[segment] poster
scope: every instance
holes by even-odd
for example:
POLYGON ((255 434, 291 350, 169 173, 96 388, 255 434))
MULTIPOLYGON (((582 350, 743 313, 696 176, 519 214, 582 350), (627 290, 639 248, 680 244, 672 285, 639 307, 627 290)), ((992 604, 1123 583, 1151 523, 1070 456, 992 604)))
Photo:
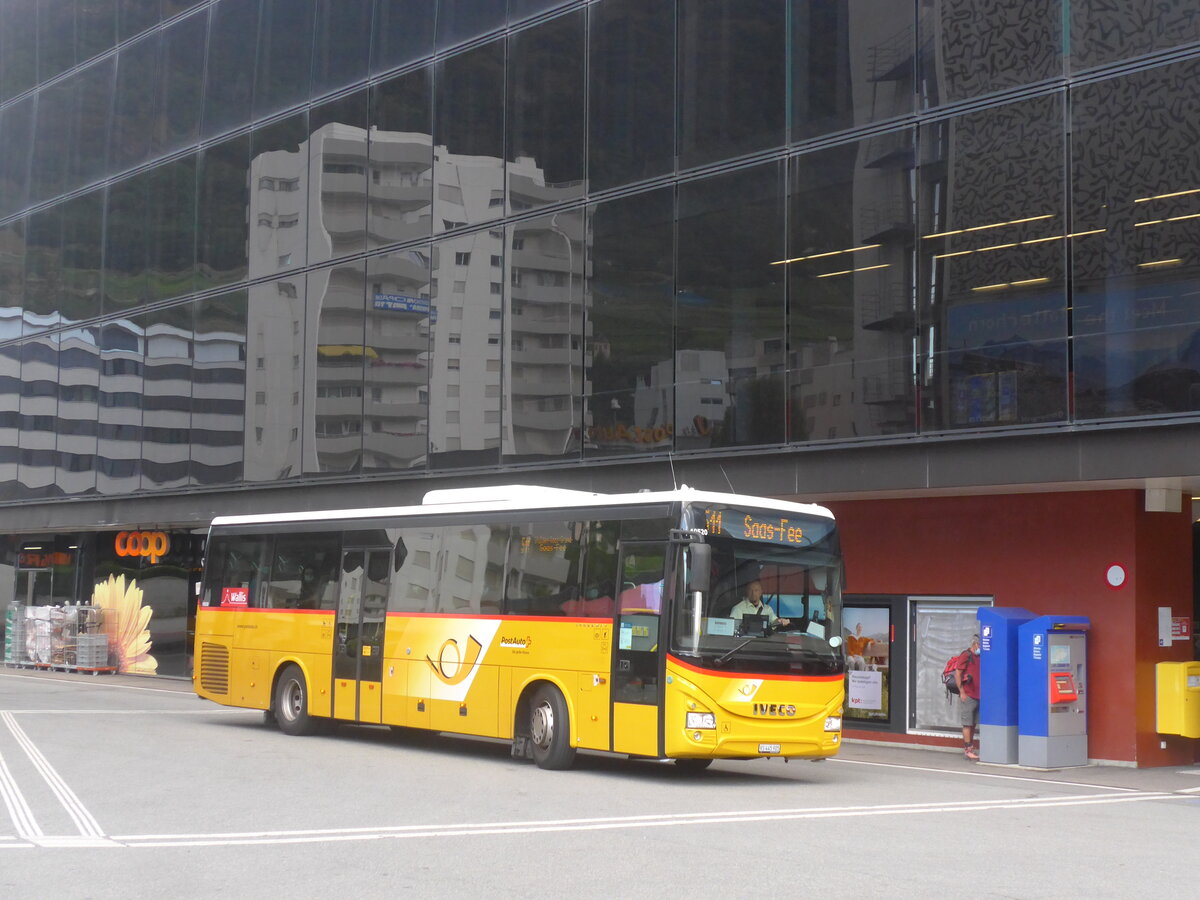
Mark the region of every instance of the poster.
POLYGON ((889 607, 863 607, 845 606, 843 612, 843 639, 846 650, 846 702, 844 714, 847 719, 887 722, 890 716, 890 678, 891 612, 889 607))

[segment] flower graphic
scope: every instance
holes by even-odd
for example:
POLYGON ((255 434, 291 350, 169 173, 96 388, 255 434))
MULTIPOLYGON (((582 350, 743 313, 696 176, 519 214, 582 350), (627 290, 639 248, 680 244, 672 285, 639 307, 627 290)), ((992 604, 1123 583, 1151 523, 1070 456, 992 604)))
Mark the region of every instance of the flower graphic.
POLYGON ((148 626, 153 610, 142 605, 143 591, 132 578, 126 586, 125 575, 116 576, 110 575, 107 581, 96 584, 92 598, 92 605, 105 610, 105 626, 112 637, 117 660, 117 668, 119 673, 156 674, 158 661, 148 653, 152 647, 148 626))

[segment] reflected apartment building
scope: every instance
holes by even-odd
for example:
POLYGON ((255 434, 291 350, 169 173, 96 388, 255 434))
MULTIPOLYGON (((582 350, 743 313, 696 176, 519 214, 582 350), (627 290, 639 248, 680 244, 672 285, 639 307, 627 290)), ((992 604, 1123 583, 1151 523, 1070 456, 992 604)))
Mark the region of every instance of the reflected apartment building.
MULTIPOLYGON (((1090 757, 1149 766, 1194 760, 1190 742, 1154 732, 1154 663, 1194 657, 1193 496, 1200 496, 1200 144, 1196 140, 1200 26, 1185 0, 974 4, 959 0, 524 0, 471 4, 439 0, 168 0, 157 4, 42 2, 40 16, 27 4, 0 4, 0 606, 85 600, 112 577, 144 591, 159 674, 189 673, 188 625, 206 526, 215 514, 417 503, 428 489, 520 482, 611 492, 676 484, 827 503, 841 521, 849 597, 846 624, 874 628, 882 703, 845 711, 855 736, 936 743, 957 729, 931 675, 971 632, 982 604, 1091 617, 1090 757)), ((431 592, 475 609, 512 585, 490 536, 462 533, 440 548, 410 536, 431 592)), ((517 532, 531 547, 583 540, 568 527, 561 536, 517 532)), ((562 558, 546 556, 544 582, 562 580, 562 558)))

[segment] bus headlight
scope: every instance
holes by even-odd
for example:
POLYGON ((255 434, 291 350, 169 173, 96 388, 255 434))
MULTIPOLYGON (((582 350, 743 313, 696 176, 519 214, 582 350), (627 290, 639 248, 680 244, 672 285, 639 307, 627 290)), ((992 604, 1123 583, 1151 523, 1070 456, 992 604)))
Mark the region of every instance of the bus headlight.
POLYGON ((715 714, 703 712, 686 712, 686 727, 688 730, 703 729, 707 729, 711 730, 716 728, 715 714))
POLYGON ((824 730, 827 732, 842 731, 842 716, 830 716, 825 719, 824 730))

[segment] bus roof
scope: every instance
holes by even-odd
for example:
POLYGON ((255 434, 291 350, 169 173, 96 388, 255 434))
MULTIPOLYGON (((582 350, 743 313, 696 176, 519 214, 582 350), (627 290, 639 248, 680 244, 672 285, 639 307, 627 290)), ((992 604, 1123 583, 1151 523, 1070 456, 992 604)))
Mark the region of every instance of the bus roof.
POLYGON ((561 509, 588 507, 646 505, 672 503, 706 503, 766 509, 831 518, 832 514, 825 507, 776 499, 697 490, 685 485, 670 491, 608 494, 532 485, 514 484, 488 487, 434 490, 426 493, 420 506, 360 508, 214 517, 212 526, 257 525, 277 523, 298 523, 312 521, 388 518, 456 512, 486 512, 561 509))

